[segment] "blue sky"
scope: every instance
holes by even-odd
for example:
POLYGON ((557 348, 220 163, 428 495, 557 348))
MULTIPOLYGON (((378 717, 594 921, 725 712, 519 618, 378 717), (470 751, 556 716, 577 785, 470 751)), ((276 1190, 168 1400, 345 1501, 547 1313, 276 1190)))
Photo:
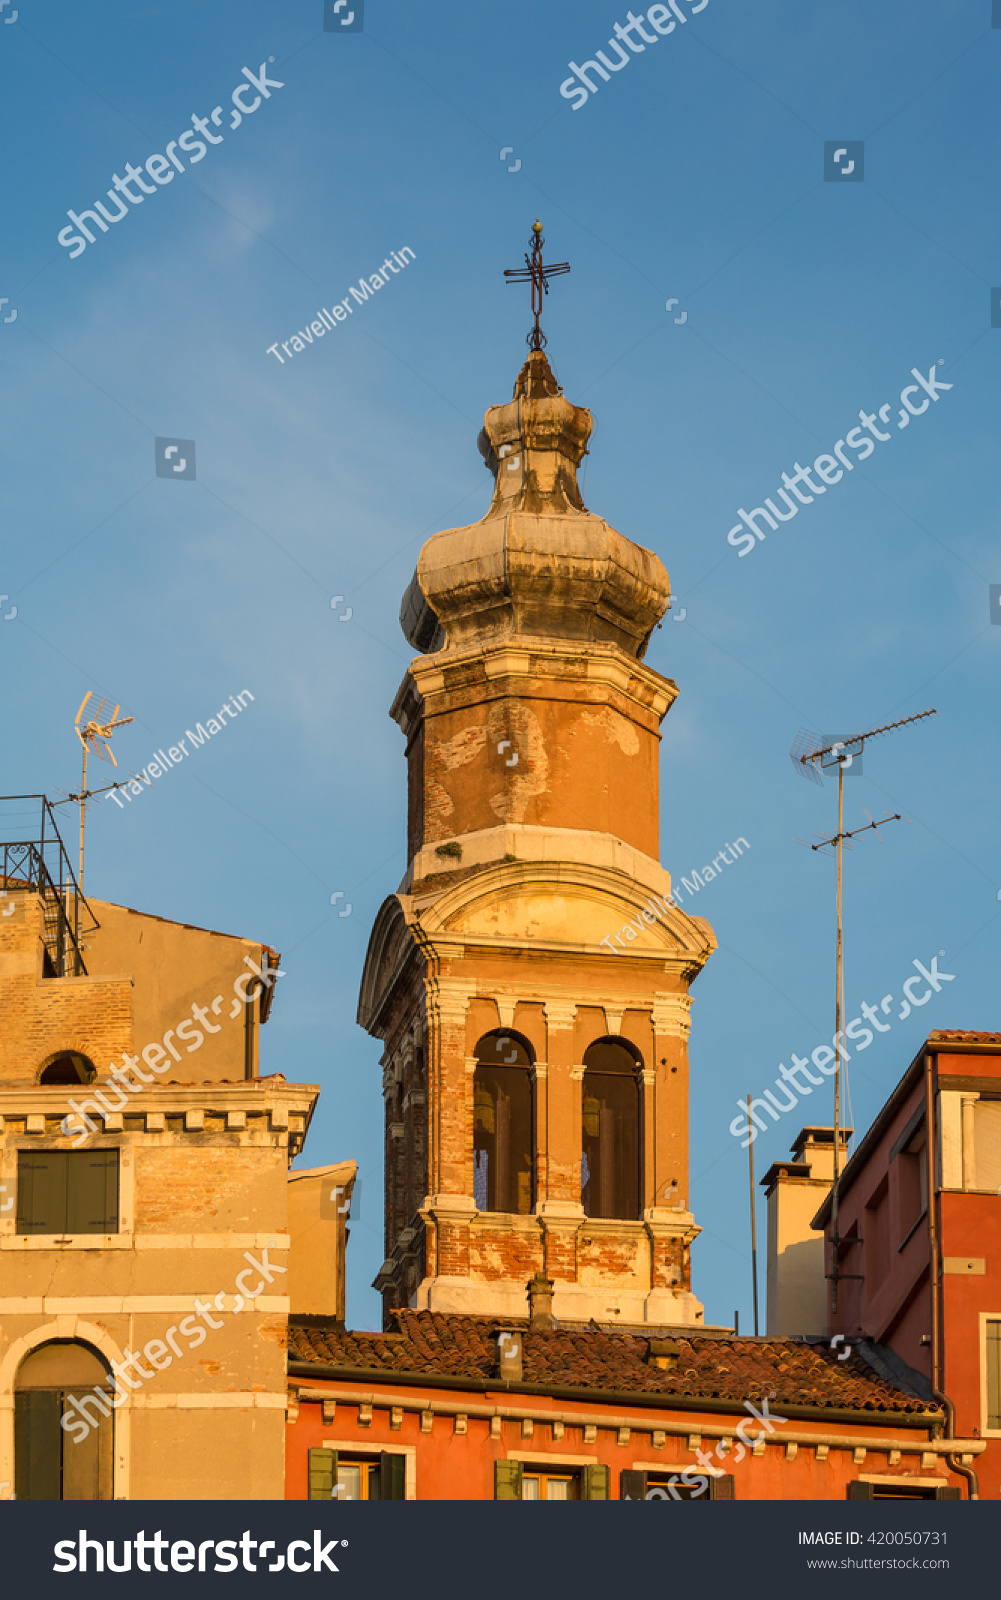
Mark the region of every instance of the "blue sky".
MULTIPOLYGON (((80 774, 72 717, 88 688, 118 700, 137 722, 117 737, 121 764, 137 768, 239 690, 255 695, 243 716, 124 812, 103 803, 90 820, 88 886, 93 895, 271 942, 287 969, 264 1040, 264 1069, 323 1086, 305 1162, 355 1158, 363 1175, 361 1217, 351 1225, 349 1321, 377 1325, 371 1279, 382 1258, 380 1049, 353 1021, 369 925, 406 866, 403 739, 386 714, 410 658, 396 615, 424 537, 484 514, 490 483, 474 445, 485 407, 509 398, 529 323, 525 291, 504 285, 539 212, 552 258, 572 261, 545 307, 550 354, 568 396, 598 419, 584 486, 587 505, 663 558, 685 616, 656 633, 647 659, 681 688, 662 745, 662 862, 680 877, 741 835, 751 848, 689 904, 711 920, 721 946, 694 989, 691 1118, 695 1284, 709 1321, 750 1323, 746 1156, 726 1130, 738 1096, 767 1087, 792 1050, 807 1054, 833 1032, 833 865, 794 843, 835 824, 835 789, 798 778, 787 755, 798 729, 852 732, 934 705, 940 715, 874 743, 846 791, 848 827, 891 809, 909 817, 861 840, 846 862, 846 989, 850 1017, 935 956, 954 979, 850 1063, 854 1124, 864 1129, 931 1027, 997 1028, 999 750, 994 726, 1001 630, 990 623, 989 584, 999 582, 998 330, 991 327, 991 286, 1001 281, 997 99, 1001 44, 988 0, 713 0, 622 68, 575 112, 559 87, 627 18, 608 4, 367 0, 363 32, 324 32, 322 0, 11 4, 0 27, 4 204, 2 364, 0 603, 0 655, 5 793, 73 788, 80 774), (742 559, 725 536, 749 509, 886 402, 891 440, 742 559), (56 240, 68 218, 218 105, 221 142, 74 258, 56 240), (267 353, 405 245, 417 258, 368 305, 283 366, 267 353), (950 390, 898 430, 899 391, 938 363, 950 390), (196 441, 195 482, 154 476, 156 436, 196 441), (231 91, 263 63, 282 86, 233 129, 231 91), (865 181, 823 181, 828 140, 864 140, 865 181)), ((831 1120, 826 1088, 755 1143, 758 1172, 782 1155, 801 1123, 831 1120)))

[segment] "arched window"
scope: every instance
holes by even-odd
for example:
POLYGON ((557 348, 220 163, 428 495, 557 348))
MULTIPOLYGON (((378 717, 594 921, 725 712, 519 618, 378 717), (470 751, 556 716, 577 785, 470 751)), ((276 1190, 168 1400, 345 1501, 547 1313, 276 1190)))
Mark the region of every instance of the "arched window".
POLYGON ((533 1130, 531 1068, 533 1057, 527 1041, 501 1029, 482 1037, 476 1049, 477 1064, 474 1075, 474 1197, 479 1211, 526 1214, 533 1208, 533 1130))
POLYGON ((28 1355, 19 1368, 15 1383, 15 1497, 20 1500, 109 1500, 113 1498, 113 1438, 112 1381, 102 1359, 86 1344, 65 1340, 43 1344, 28 1355))
POLYGON ((639 1053, 625 1040, 605 1037, 592 1044, 584 1054, 582 1125, 582 1202, 586 1215, 596 1218, 636 1219, 640 1213, 639 1141, 639 1053))
POLYGON ((54 1059, 40 1072, 39 1083, 46 1085, 74 1085, 90 1083, 96 1076, 96 1070, 92 1062, 83 1055, 73 1052, 65 1052, 54 1059))

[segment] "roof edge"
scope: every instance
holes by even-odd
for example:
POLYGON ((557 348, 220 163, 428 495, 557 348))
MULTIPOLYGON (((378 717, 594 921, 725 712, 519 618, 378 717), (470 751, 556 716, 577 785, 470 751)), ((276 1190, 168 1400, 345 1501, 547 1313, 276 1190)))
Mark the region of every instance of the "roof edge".
MULTIPOLYGON (((398 1372, 381 1368, 350 1367, 291 1359, 288 1363, 288 1375, 383 1385, 456 1389, 466 1392, 489 1392, 561 1399, 575 1399, 651 1410, 702 1411, 716 1414, 741 1415, 744 1409, 742 1401, 603 1389, 582 1386, 503 1383, 499 1378, 486 1377, 475 1379, 428 1374, 417 1371, 398 1372)), ((897 1411, 808 1406, 780 1402, 791 1419, 873 1424, 879 1418, 886 1427, 888 1417, 893 1419, 892 1426, 927 1428, 941 1426, 945 1414, 939 1409, 897 1411)))

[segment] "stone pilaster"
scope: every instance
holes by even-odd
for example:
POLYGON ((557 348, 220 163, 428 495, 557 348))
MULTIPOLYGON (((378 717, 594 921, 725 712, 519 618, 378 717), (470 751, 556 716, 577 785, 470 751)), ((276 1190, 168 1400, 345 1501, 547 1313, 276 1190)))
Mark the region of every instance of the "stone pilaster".
POLYGON ((577 1007, 572 1003, 547 1001, 544 1007, 547 1031, 547 1091, 548 1165, 545 1204, 579 1204, 581 1143, 580 1122, 580 1089, 573 1082, 571 1072, 574 1062, 574 1029, 577 1007))

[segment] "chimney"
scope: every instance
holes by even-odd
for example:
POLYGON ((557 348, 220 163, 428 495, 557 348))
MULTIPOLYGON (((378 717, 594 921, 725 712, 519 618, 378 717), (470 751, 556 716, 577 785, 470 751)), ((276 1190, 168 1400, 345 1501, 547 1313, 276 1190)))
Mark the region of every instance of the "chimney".
POLYGON ((523 1379, 523 1353, 522 1332, 518 1330, 506 1330, 499 1333, 497 1339, 499 1376, 503 1381, 511 1383, 521 1383, 523 1379))
POLYGON ((680 1347, 676 1340, 666 1339, 651 1339, 648 1346, 647 1363, 661 1370, 672 1371, 677 1370, 680 1347))
POLYGON ((544 1329, 552 1329, 554 1325, 552 1307, 554 1287, 554 1281, 550 1280, 541 1272, 537 1272, 527 1284, 530 1312, 530 1327, 537 1330, 544 1329))
MULTIPOLYGON (((774 1162, 760 1182, 767 1196, 768 1220, 767 1269, 767 1335, 772 1336, 824 1336, 827 1330, 828 1291, 825 1276, 825 1234, 812 1229, 812 1218, 830 1191, 833 1176, 834 1128, 810 1125, 802 1128, 791 1146, 792 1160, 774 1162)), ((843 1168, 852 1129, 841 1128, 841 1164, 843 1168)))

